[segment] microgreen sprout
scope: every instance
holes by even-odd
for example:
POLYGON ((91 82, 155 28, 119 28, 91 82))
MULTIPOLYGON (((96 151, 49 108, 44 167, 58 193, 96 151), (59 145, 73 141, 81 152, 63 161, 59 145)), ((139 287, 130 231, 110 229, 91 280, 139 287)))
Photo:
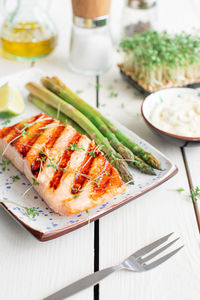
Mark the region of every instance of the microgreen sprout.
POLYGON ((76 93, 79 94, 83 93, 83 90, 76 90, 76 93))
POLYGON ((109 98, 114 98, 118 97, 118 93, 117 93, 113 91, 111 91, 109 95, 109 98))
POLYGON ((10 119, 7 119, 0 124, 3 126, 9 125, 8 124, 12 121, 10 119))
POLYGON ((73 151, 78 150, 84 150, 82 151, 86 150, 82 147, 77 146, 77 145, 78 144, 74 143, 69 145, 69 149, 73 151))
POLYGON ((152 30, 148 30, 140 34, 138 32, 131 37, 123 38, 120 44, 120 47, 124 55, 124 59, 123 66, 125 70, 131 72, 132 77, 145 87, 152 91, 161 86, 165 86, 170 82, 172 86, 175 85, 182 85, 186 81, 193 82, 200 77, 200 33, 189 34, 184 32, 172 36, 165 31, 160 33, 152 30))
POLYGON ((8 165, 10 165, 11 161, 3 158, 0 162, 1 170, 2 171, 6 171, 8 165))
POLYGON ((98 83, 97 82, 96 87, 97 90, 101 88, 101 84, 98 83))
POLYGON ((191 197, 194 202, 197 202, 200 195, 200 189, 197 185, 195 189, 191 189, 190 193, 191 191, 191 197))
POLYGON ((36 209, 37 208, 33 207, 29 208, 13 201, 7 200, 0 200, 1 203, 9 203, 17 206, 18 207, 22 208, 24 211, 26 216, 29 217, 34 218, 39 215, 39 214, 36 209))
POLYGON ((20 177, 18 175, 13 176, 11 177, 13 182, 17 182, 15 181, 20 180, 20 177))

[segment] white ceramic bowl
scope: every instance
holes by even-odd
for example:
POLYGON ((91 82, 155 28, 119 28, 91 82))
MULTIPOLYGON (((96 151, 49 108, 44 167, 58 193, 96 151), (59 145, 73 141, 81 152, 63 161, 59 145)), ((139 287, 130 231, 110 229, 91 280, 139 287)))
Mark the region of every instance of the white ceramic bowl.
POLYGON ((189 95, 189 96, 198 97, 200 102, 200 91, 190 88, 168 88, 170 89, 165 89, 155 92, 151 94, 145 98, 142 104, 141 111, 143 117, 148 126, 157 134, 161 136, 166 139, 170 142, 179 146, 183 146, 187 143, 189 142, 198 143, 200 142, 200 137, 195 137, 181 136, 164 131, 154 125, 151 119, 151 115, 156 106, 160 104, 163 101, 167 101, 173 97, 178 99, 177 100, 177 101, 181 101, 182 96, 189 95))

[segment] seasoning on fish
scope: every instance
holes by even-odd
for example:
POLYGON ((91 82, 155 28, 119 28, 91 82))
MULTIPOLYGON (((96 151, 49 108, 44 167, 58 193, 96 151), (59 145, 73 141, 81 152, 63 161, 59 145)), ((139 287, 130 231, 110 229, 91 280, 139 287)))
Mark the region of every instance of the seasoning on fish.
POLYGON ((33 184, 33 180, 38 183, 34 187, 38 193, 52 210, 61 215, 71 215, 91 208, 104 202, 125 191, 126 189, 117 171, 108 161, 95 143, 85 136, 80 134, 70 125, 65 126, 57 120, 52 118, 45 114, 40 114, 22 121, 16 125, 0 129, 0 149, 3 153, 21 172, 25 174, 29 181, 33 184))

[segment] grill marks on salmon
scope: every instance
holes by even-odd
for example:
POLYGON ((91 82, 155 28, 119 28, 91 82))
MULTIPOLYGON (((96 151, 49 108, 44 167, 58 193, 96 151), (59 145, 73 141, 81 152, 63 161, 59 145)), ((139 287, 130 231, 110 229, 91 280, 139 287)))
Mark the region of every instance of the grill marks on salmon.
POLYGON ((0 130, 0 148, 5 154, 21 172, 25 174, 29 181, 33 182, 32 177, 36 179, 39 185, 33 186, 53 211, 62 215, 74 214, 93 207, 125 191, 125 187, 122 182, 118 173, 110 164, 94 142, 89 140, 86 136, 82 135, 69 125, 65 126, 58 121, 44 114, 40 114, 31 118, 25 120, 15 125, 0 130), (24 130, 24 124, 30 124, 24 130), (27 132, 22 136, 21 132, 27 132))
POLYGON ((69 146, 73 144, 77 144, 81 137, 81 134, 77 132, 76 132, 74 136, 71 138, 70 142, 67 146, 67 148, 64 152, 62 156, 57 163, 58 169, 56 170, 54 175, 51 181, 50 182, 49 187, 55 189, 53 190, 57 189, 60 183, 62 176, 64 172, 64 169, 67 168, 68 162, 69 162, 73 152, 75 151, 71 150, 70 150, 69 146))
POLYGON ((77 194, 83 188, 84 184, 88 179, 88 174, 91 167, 94 159, 95 159, 95 157, 99 155, 98 151, 94 152, 94 156, 92 156, 90 155, 91 151, 95 151, 97 147, 93 142, 91 142, 88 149, 84 159, 75 178, 74 184, 72 187, 72 194, 77 194))
POLYGON ((49 118, 41 118, 41 120, 36 123, 29 128, 25 131, 25 135, 20 137, 11 144, 18 150, 18 152, 24 157, 26 157, 30 149, 35 143, 39 137, 44 131, 46 126, 52 123, 53 121, 53 119, 48 117, 49 118))

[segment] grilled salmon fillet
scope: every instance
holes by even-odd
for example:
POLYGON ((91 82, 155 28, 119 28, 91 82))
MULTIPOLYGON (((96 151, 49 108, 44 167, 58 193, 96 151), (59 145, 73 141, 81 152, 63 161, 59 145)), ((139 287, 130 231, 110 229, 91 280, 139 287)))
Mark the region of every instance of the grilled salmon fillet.
POLYGON ((78 133, 71 125, 65 126, 57 120, 52 118, 45 114, 40 114, 24 120, 16 125, 4 128, 0 130, 0 149, 3 153, 28 179, 33 184, 35 189, 53 211, 62 215, 71 215, 89 209, 110 199, 126 190, 126 188, 121 179, 116 169, 112 167, 103 154, 94 143, 87 137, 78 133))

